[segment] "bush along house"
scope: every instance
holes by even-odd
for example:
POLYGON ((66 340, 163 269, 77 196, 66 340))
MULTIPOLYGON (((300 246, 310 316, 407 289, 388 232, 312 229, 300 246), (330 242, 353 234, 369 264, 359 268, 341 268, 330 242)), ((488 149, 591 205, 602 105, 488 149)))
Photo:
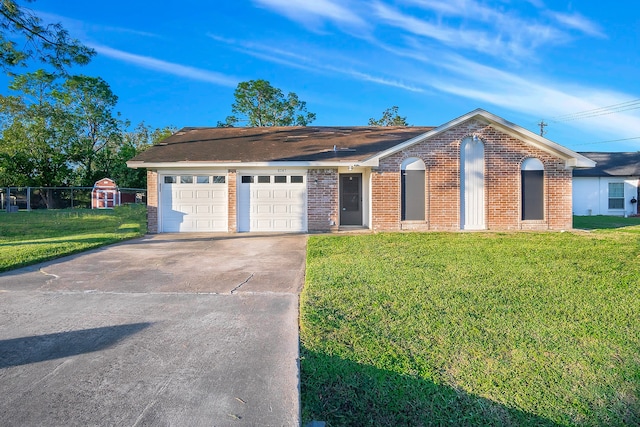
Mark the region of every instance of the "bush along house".
POLYGON ((377 231, 422 230, 559 230, 572 228, 572 172, 574 168, 588 168, 596 165, 592 160, 479 108, 437 127, 274 127, 232 128, 190 127, 184 128, 129 161, 128 167, 148 169, 148 232, 326 232, 339 229, 362 228, 377 231))

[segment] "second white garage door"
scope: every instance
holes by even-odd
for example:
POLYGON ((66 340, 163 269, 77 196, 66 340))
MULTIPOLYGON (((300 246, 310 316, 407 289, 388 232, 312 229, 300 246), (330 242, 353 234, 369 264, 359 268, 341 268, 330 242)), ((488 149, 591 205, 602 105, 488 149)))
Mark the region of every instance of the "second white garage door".
POLYGON ((306 173, 299 174, 254 174, 240 174, 238 182, 238 231, 307 232, 307 194, 306 173))

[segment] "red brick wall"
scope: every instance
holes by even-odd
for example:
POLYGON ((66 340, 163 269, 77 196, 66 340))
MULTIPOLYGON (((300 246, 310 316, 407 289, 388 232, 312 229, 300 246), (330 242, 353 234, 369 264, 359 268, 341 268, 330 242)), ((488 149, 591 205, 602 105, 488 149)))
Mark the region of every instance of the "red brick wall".
POLYGON ((158 181, 158 175, 156 171, 147 170, 147 229, 148 233, 158 233, 158 187, 157 189, 158 181))
POLYGON ((565 169, 564 161, 479 121, 471 120, 419 144, 381 160, 379 167, 372 175, 372 225, 374 230, 397 230, 401 228, 400 213, 400 170, 402 161, 410 157, 421 158, 427 167, 425 178, 425 217, 429 230, 459 230, 460 224, 460 144, 465 137, 476 135, 483 141, 485 152, 485 217, 487 230, 541 229, 568 229, 572 228, 571 187, 572 174, 570 169, 565 169), (521 221, 521 164, 528 157, 538 158, 543 164, 545 171, 545 218, 541 221, 521 221))
POLYGON ((308 228, 309 231, 328 231, 337 229, 339 221, 338 212, 339 207, 338 192, 338 173, 337 169, 309 169, 307 177, 308 199, 307 198, 308 228))
POLYGON ((235 169, 230 169, 227 175, 228 197, 228 231, 233 233, 237 232, 237 173, 235 169))

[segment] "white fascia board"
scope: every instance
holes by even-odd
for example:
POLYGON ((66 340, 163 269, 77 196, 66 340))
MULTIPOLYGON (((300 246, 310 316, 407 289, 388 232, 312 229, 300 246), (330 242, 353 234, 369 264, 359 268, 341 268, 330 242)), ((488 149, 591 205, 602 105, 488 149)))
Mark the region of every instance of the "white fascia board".
POLYGON ((540 149, 563 159, 566 163, 566 167, 576 167, 587 168, 594 167, 596 163, 584 156, 554 142, 540 136, 530 131, 482 109, 477 109, 450 121, 432 130, 382 152, 360 163, 361 166, 369 166, 374 167, 378 166, 380 159, 396 153, 456 126, 470 119, 476 119, 491 125, 508 134, 524 141, 540 149))
POLYGON ((277 162, 183 162, 146 162, 130 161, 126 164, 130 168, 176 169, 195 168, 233 168, 231 169, 245 168, 314 168, 318 167, 323 168, 332 168, 354 166, 360 163, 358 160, 348 160, 343 161, 323 161, 319 162, 309 161, 277 162))

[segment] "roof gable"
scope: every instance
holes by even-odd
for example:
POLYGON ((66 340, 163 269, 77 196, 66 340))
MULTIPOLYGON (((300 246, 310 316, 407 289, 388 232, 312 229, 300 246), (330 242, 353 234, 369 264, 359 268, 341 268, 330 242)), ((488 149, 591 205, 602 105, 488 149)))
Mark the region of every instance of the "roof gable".
POLYGON ((389 156, 444 132, 457 126, 469 120, 478 120, 506 133, 555 156, 565 160, 567 167, 585 167, 589 168, 595 166, 595 162, 588 158, 582 155, 519 126, 507 121, 500 117, 481 109, 477 109, 446 123, 428 132, 382 152, 374 156, 361 165, 377 166, 380 159, 389 156))

